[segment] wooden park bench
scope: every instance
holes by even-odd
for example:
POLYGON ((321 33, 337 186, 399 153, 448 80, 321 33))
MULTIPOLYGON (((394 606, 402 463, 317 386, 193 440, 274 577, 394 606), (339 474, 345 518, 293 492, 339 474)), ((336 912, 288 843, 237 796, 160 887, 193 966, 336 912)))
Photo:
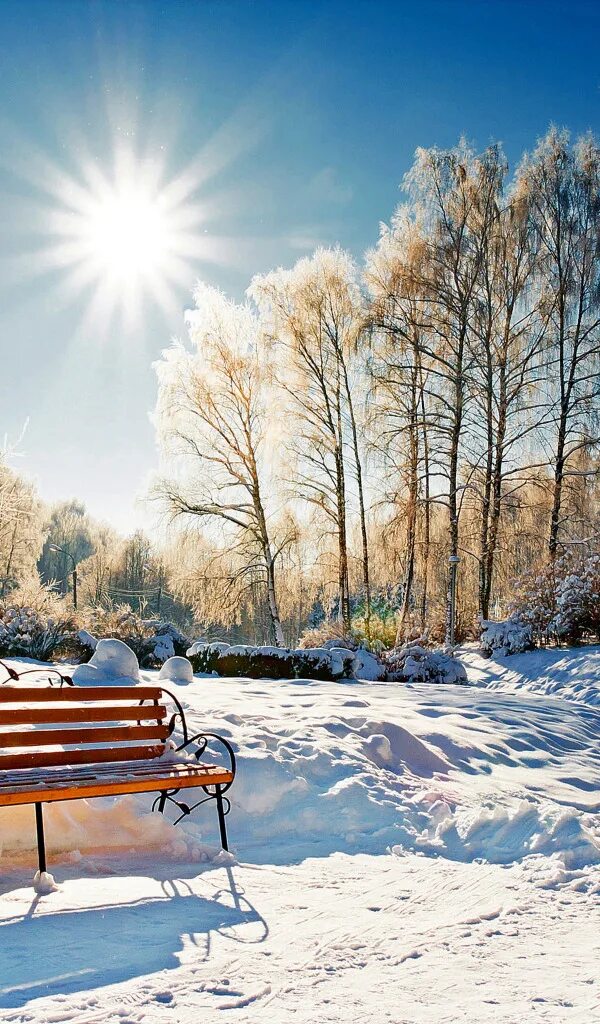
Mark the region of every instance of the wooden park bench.
POLYGON ((19 675, 12 669, 10 683, 0 686, 0 808, 24 804, 35 804, 39 871, 46 872, 43 803, 144 792, 157 793, 151 809, 164 813, 167 802, 178 808, 177 822, 201 804, 213 799, 216 803, 222 848, 228 850, 225 818, 231 807, 225 795, 235 777, 235 756, 229 741, 210 732, 190 736, 181 704, 171 692, 155 685, 119 686, 73 686, 68 678, 62 678, 59 685, 17 683, 19 675), (228 757, 227 768, 200 760, 209 745, 220 743, 228 757), (191 805, 177 798, 181 790, 200 787, 206 795, 191 805), (181 735, 177 745, 170 739, 176 728, 181 735))

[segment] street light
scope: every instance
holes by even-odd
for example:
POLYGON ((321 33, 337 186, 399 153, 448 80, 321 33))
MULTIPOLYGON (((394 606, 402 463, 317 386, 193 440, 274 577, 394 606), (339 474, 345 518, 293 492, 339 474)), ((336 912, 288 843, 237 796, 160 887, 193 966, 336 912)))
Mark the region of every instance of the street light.
POLYGON ((453 647, 455 642, 456 613, 457 579, 457 572, 460 561, 460 557, 456 554, 449 555, 450 578, 449 583, 449 601, 447 631, 447 642, 448 646, 453 647))
POLYGON ((73 589, 73 604, 74 610, 77 610, 77 564, 73 555, 65 548, 63 548, 55 544, 50 544, 49 549, 56 552, 62 553, 71 559, 72 565, 73 589))

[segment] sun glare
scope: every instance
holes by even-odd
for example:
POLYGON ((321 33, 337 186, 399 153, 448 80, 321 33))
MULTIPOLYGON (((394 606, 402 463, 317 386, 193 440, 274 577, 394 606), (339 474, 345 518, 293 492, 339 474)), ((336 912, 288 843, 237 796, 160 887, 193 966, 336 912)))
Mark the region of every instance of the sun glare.
POLYGON ((157 304, 166 314, 181 307, 182 291, 190 292, 198 272, 197 263, 213 259, 211 238, 205 230, 206 208, 194 198, 198 185, 190 175, 167 179, 162 162, 137 160, 132 152, 122 151, 115 159, 111 174, 101 170, 97 161, 89 161, 82 169, 80 178, 62 175, 53 187, 54 205, 49 215, 49 229, 53 240, 44 253, 47 267, 61 269, 63 289, 67 297, 88 293, 84 326, 109 326, 116 316, 128 327, 137 329, 146 310, 157 304))
POLYGON ((172 236, 172 226, 159 196, 137 193, 129 187, 121 187, 93 206, 82 222, 82 244, 89 246, 89 259, 97 263, 99 273, 114 277, 116 283, 150 278, 166 264, 176 247, 176 240, 172 236))

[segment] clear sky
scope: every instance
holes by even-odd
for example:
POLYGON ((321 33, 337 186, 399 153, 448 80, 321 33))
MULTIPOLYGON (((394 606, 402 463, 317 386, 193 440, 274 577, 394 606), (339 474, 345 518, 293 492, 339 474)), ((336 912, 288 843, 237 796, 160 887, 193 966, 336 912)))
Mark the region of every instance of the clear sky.
MULTIPOLYGON (((135 503, 156 463, 153 432, 148 415, 155 401, 155 380, 151 365, 172 336, 180 334, 195 279, 202 278, 240 299, 253 273, 289 264, 321 243, 347 246, 357 258, 376 240, 380 220, 388 219, 399 198, 398 186, 418 145, 452 146, 462 133, 478 147, 499 139, 513 162, 553 122, 577 132, 600 129, 600 3, 577 0, 448 0, 413 2, 374 0, 109 0, 1 0, 0 17, 0 433, 15 442, 27 420, 16 466, 34 478, 44 499, 81 497, 92 514, 128 531, 148 515, 135 503), (174 259, 147 265, 136 308, 123 310, 118 290, 130 249, 117 246, 123 202, 130 205, 148 233, 143 195, 150 190, 173 201, 163 219, 177 223, 177 238, 168 242, 174 259), (111 195, 108 236, 102 194, 111 195), (160 276, 171 279, 166 296, 160 276)), ((151 250, 152 239, 142 233, 136 258, 151 250)))

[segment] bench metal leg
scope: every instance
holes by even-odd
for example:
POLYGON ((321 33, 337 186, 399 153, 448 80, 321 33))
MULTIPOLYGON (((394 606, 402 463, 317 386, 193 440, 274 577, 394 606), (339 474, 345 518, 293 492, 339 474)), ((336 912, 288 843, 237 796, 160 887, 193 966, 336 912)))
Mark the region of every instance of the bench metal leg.
POLYGON ((37 839, 39 866, 40 873, 46 872, 46 858, 44 832, 43 815, 42 803, 35 802, 36 825, 37 839))
POLYGON ((220 834, 222 848, 226 851, 228 851, 228 846, 225 821, 225 816, 221 786, 217 784, 216 789, 216 799, 218 814, 220 834))

